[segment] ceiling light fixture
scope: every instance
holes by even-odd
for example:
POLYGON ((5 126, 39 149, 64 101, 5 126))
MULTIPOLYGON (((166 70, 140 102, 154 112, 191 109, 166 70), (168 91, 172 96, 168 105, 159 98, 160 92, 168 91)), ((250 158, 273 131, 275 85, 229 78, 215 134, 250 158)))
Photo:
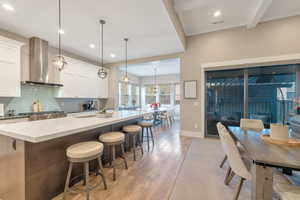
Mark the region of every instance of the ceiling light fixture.
POLYGON ((15 10, 13 6, 11 4, 5 3, 3 4, 2 5, 2 6, 5 10, 10 11, 14 11, 15 10))
POLYGON ((123 77, 123 81, 127 83, 128 81, 129 83, 128 70, 128 62, 127 58, 128 60, 127 55, 127 46, 129 38, 128 40, 128 38, 124 38, 125 44, 125 57, 126 55, 125 60, 125 76, 123 77))
POLYGON ((107 77, 107 73, 103 66, 104 65, 103 54, 104 56, 103 43, 103 27, 106 22, 103 20, 98 21, 100 22, 101 34, 101 40, 100 38, 101 45, 100 43, 101 49, 101 54, 100 52, 101 59, 100 68, 98 72, 98 76, 102 79, 105 79, 107 77))
POLYGON ((95 48, 95 44, 90 44, 89 47, 93 49, 95 48))
POLYGON ((65 34, 65 31, 63 29, 59 29, 58 32, 60 34, 65 34))
POLYGON ((58 31, 59 47, 59 53, 53 60, 53 64, 57 67, 59 71, 61 71, 65 68, 64 67, 67 63, 63 55, 62 49, 61 46, 61 35, 65 33, 64 32, 62 28, 61 27, 61 0, 59 0, 59 27, 58 31))
POLYGON ((222 12, 221 14, 221 11, 218 11, 214 12, 214 17, 218 17, 221 16, 222 12))
POLYGON ((115 58, 117 56, 115 54, 111 53, 110 56, 111 58, 115 58))

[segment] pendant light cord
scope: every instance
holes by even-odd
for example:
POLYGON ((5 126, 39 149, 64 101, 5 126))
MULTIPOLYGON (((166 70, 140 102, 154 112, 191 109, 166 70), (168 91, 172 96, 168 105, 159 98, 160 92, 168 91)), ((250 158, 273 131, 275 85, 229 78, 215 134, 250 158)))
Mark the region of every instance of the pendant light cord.
POLYGON ((128 60, 127 55, 128 57, 127 50, 128 46, 127 48, 128 38, 123 39, 125 40, 125 54, 126 58, 125 62, 126 66, 126 77, 128 77, 128 71, 127 73, 128 64, 128 60))
POLYGON ((61 30, 62 32, 61 25, 61 0, 59 0, 59 56, 63 55, 62 54, 61 45, 61 33, 62 35, 61 30))
POLYGON ((103 60, 104 54, 104 47, 103 49, 104 43, 103 45, 104 41, 104 38, 103 40, 104 36, 104 27, 103 29, 105 22, 104 20, 100 20, 101 28, 101 42, 100 40, 101 44, 98 46, 101 46, 101 55, 100 53, 101 59, 101 70, 104 71, 103 65, 104 63, 104 58, 103 60))

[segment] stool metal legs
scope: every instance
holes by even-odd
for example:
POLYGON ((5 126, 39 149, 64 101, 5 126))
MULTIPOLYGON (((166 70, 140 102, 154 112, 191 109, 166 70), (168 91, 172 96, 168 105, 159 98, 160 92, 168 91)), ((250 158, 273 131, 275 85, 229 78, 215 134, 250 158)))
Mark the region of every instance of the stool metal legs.
POLYGON ((68 174, 67 172, 67 177, 65 185, 64 194, 63 199, 66 199, 66 195, 69 189, 69 185, 71 176, 72 168, 73 168, 73 164, 71 161, 69 164, 68 174))
POLYGON ((144 140, 144 128, 146 129, 146 133, 147 143, 148 153, 150 149, 150 139, 152 140, 153 148, 154 146, 154 138, 153 134, 152 127, 143 127, 142 130, 142 143, 144 140))
POLYGON ((141 142, 140 135, 139 133, 132 133, 134 134, 130 134, 132 135, 133 145, 133 149, 134 161, 136 161, 136 148, 137 146, 141 148, 141 152, 143 156, 144 150, 143 152, 143 147, 141 142))
POLYGON ((113 169, 113 179, 115 182, 116 178, 116 170, 114 160, 115 162, 116 152, 115 147, 116 145, 120 145, 121 149, 121 156, 120 156, 124 161, 125 169, 129 169, 128 168, 127 162, 125 156, 124 144, 123 143, 119 144, 121 143, 117 144, 109 144, 110 150, 110 165, 113 169))
MULTIPOLYGON (((94 188, 90 188, 88 182, 89 184, 89 162, 90 160, 81 161, 77 161, 71 162, 73 161, 69 160, 69 165, 66 182, 65 183, 65 187, 63 197, 64 200, 66 199, 66 195, 67 195, 70 189, 69 186, 71 178, 71 175, 74 163, 83 163, 84 167, 83 166, 84 172, 84 183, 85 187, 84 191, 86 192, 86 196, 87 200, 91 199, 90 198, 90 196, 89 192, 94 188)), ((105 191, 107 188, 107 186, 105 178, 103 172, 103 170, 100 156, 93 158, 98 160, 99 168, 99 173, 102 179, 104 185, 105 191)))
POLYGON ((84 164, 85 177, 86 187, 85 186, 86 196, 87 200, 89 200, 89 189, 88 185, 89 181, 89 164, 90 163, 86 162, 84 164))
POLYGON ((100 158, 96 159, 98 160, 99 168, 100 173, 99 174, 101 177, 103 181, 105 190, 107 189, 107 185, 106 180, 104 176, 102 162, 100 158))

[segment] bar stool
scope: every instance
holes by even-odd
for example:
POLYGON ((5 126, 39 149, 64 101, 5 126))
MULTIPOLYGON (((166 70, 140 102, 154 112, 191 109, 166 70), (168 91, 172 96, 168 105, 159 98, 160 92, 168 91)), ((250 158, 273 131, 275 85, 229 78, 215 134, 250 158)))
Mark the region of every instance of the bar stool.
POLYGON ((69 188, 69 184, 70 182, 73 165, 73 164, 77 163, 81 163, 84 164, 84 172, 85 180, 84 178, 86 196, 87 200, 89 200, 89 192, 100 185, 93 186, 95 187, 90 188, 88 183, 89 181, 89 161, 95 160, 97 159, 99 166, 99 173, 102 179, 104 186, 105 189, 107 189, 107 186, 105 178, 103 172, 102 168, 101 157, 103 153, 103 144, 99 142, 95 141, 91 141, 87 142, 83 142, 72 145, 67 148, 66 153, 67 157, 69 161, 69 166, 64 192, 64 198, 65 200, 66 196, 70 189, 69 188))
POLYGON ((129 133, 129 137, 132 138, 133 144, 133 149, 134 161, 136 161, 136 147, 140 147, 142 154, 143 156, 143 148, 142 143, 140 138, 138 138, 140 132, 142 128, 140 127, 142 126, 134 125, 123 126, 123 131, 127 133, 128 135, 129 133))
POLYGON ((152 128, 153 126, 153 122, 151 121, 142 121, 138 124, 142 127, 142 143, 144 140, 144 129, 146 129, 146 134, 148 151, 149 151, 149 144, 151 138, 151 140, 154 148, 154 140, 152 128), (150 131, 150 136, 149 134, 150 131))
POLYGON ((110 132, 99 136, 99 140, 104 143, 104 145, 108 147, 109 148, 110 160, 110 166, 112 166, 113 170, 113 179, 115 182, 116 178, 116 170, 114 162, 116 155, 116 148, 115 148, 118 144, 121 148, 121 157, 124 161, 125 167, 125 169, 128 169, 127 161, 126 160, 124 150, 124 145, 125 137, 124 133, 120 132, 110 132))

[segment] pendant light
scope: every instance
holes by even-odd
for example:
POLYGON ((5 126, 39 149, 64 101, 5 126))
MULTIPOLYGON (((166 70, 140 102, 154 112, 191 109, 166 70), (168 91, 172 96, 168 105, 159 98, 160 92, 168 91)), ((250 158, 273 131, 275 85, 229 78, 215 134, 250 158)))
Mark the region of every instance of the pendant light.
POLYGON ((59 53, 53 60, 53 64, 57 67, 59 71, 61 71, 65 68, 63 67, 68 63, 65 60, 65 59, 62 52, 61 43, 61 34, 63 34, 63 31, 61 25, 61 0, 59 0, 59 28, 58 32, 59 44, 59 53))
POLYGON ((104 65, 103 58, 104 53, 103 48, 103 27, 106 22, 104 20, 100 20, 101 36, 101 44, 99 46, 101 45, 101 51, 100 55, 101 57, 100 68, 98 72, 98 75, 101 79, 105 79, 107 77, 107 73, 104 68, 103 65, 104 65))
POLYGON ((128 70, 127 72, 128 68, 127 70, 128 66, 127 49, 128 40, 130 40, 128 38, 124 38, 125 44, 125 54, 126 58, 125 59, 125 76, 123 77, 123 81, 127 83, 128 81, 129 83, 128 70))

